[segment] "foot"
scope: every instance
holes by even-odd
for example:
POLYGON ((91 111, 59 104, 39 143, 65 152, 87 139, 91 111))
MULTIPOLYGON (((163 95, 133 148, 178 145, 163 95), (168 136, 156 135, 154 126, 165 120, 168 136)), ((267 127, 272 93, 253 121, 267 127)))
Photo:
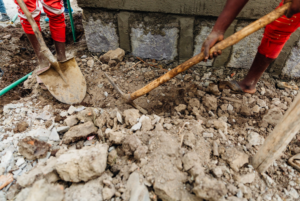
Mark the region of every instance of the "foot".
POLYGON ((243 80, 239 82, 238 83, 241 88, 245 93, 254 94, 256 91, 256 85, 252 85, 246 84, 243 80))
POLYGON ((1 175, 0 178, 0 190, 7 186, 9 184, 14 180, 13 177, 13 175, 12 174, 9 174, 5 175, 1 175))
POLYGON ((8 15, 6 14, 2 14, 2 19, 1 17, 0 22, 3 22, 10 21, 10 19, 8 15))

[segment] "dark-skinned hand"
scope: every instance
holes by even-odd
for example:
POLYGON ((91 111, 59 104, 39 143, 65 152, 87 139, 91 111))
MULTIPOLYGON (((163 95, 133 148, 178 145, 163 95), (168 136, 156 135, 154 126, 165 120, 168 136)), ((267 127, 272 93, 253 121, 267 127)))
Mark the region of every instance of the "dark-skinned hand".
POLYGON ((284 4, 285 3, 292 2, 292 3, 285 15, 286 15, 287 18, 291 18, 294 14, 300 13, 300 0, 285 0, 284 4))
POLYGON ((203 52, 204 50, 205 60, 203 61, 207 61, 209 59, 214 59, 212 58, 219 56, 217 55, 221 55, 222 51, 220 50, 214 52, 210 54, 210 49, 217 43, 223 40, 224 38, 224 34, 219 32, 213 31, 212 31, 203 44, 202 47, 201 51, 203 52))

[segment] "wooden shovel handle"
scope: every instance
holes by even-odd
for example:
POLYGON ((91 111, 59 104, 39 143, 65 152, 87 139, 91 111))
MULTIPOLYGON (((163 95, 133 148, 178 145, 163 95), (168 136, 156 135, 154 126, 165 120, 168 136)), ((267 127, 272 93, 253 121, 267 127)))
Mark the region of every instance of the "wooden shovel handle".
POLYGON ((36 23, 23 0, 17 0, 18 3, 20 7, 24 13, 27 18, 27 19, 29 22, 41 47, 41 51, 49 61, 50 63, 54 63, 57 62, 57 61, 51 52, 47 47, 44 41, 41 33, 36 23))
MULTIPOLYGON (((237 43, 241 40, 262 28, 284 15, 287 10, 290 7, 291 3, 287 3, 282 6, 256 21, 222 41, 220 42, 210 49, 210 53, 220 50, 222 50, 233 45, 237 43)), ((168 81, 182 72, 190 68, 196 64, 204 60, 204 53, 202 52, 180 65, 165 74, 159 78, 153 81, 144 87, 130 94, 130 97, 132 101, 148 93, 154 89, 168 81)))

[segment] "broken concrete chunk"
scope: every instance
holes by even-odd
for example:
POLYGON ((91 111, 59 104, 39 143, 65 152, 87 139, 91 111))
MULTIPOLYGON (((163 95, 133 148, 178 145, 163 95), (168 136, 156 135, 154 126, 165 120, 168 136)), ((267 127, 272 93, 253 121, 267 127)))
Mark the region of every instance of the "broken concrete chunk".
POLYGON ((29 160, 33 160, 46 157, 47 153, 50 149, 50 145, 42 141, 40 141, 31 137, 27 137, 22 140, 20 140, 18 144, 19 148, 19 153, 29 160))
POLYGON ((56 130, 56 128, 53 128, 49 137, 49 140, 52 141, 60 141, 60 138, 56 130))
POLYGON ((139 161, 143 158, 145 158, 148 151, 148 147, 146 146, 139 146, 134 153, 134 158, 139 161))
POLYGON ((125 51, 122 49, 120 48, 116 48, 118 49, 108 51, 108 52, 103 55, 103 57, 111 58, 110 59, 110 60, 114 60, 118 62, 121 62, 123 59, 125 55, 125 51))
POLYGON ((34 183, 34 184, 28 193, 27 197, 23 200, 26 201, 36 200, 53 201, 63 201, 64 199, 64 187, 60 185, 56 184, 50 184, 45 181, 47 180, 40 180, 34 183))
POLYGON ((124 135, 123 132, 119 131, 121 132, 109 132, 109 139, 110 143, 119 145, 122 144, 123 141, 125 137, 125 133, 124 135))
POLYGON ((72 105, 71 105, 68 110, 68 114, 71 115, 76 111, 76 107, 75 107, 72 105))
POLYGON ((107 161, 108 149, 108 144, 97 144, 99 145, 85 147, 79 150, 70 150, 63 154, 58 157, 57 160, 56 169, 61 179, 65 181, 77 182, 90 180, 100 176, 105 170, 107 161))
MULTIPOLYGON (((134 172, 129 176, 128 182, 127 180, 126 190, 130 197, 130 201, 150 201, 149 193, 148 190, 144 184, 144 183, 145 182, 140 182, 140 177, 144 177, 138 174, 140 173, 134 172)), ((143 178, 142 178, 142 181, 145 179, 143 178)))
POLYGON ((69 116, 68 118, 64 120, 65 124, 70 127, 75 126, 78 122, 77 116, 69 116))
POLYGON ((178 106, 174 108, 177 112, 182 112, 186 110, 187 106, 184 104, 179 104, 178 106))
POLYGON ((199 159, 197 153, 195 152, 189 152, 183 156, 182 161, 182 162, 184 166, 184 170, 187 171, 191 169, 191 168, 195 166, 196 163, 199 163, 199 159))
POLYGON ((248 155, 244 153, 239 151, 232 147, 225 149, 225 153, 222 154, 222 159, 226 160, 229 164, 232 169, 237 172, 238 172, 240 167, 241 167, 247 163, 249 162, 249 157, 248 155))
POLYGON ((218 104, 217 106, 217 101, 216 97, 207 95, 204 98, 203 96, 203 100, 202 102, 204 106, 207 110, 208 111, 213 111, 217 110, 218 104))
POLYGON ((142 143, 141 142, 135 135, 128 135, 130 136, 126 136, 125 140, 123 142, 122 148, 126 155, 132 155, 136 150, 139 146, 141 146, 142 143))
POLYGON ((20 122, 17 124, 15 130, 14 128, 14 133, 21 133, 25 131, 29 126, 27 122, 23 121, 21 122, 20 122))
POLYGON ((93 122, 97 117, 97 116, 94 111, 93 108, 86 108, 86 109, 78 113, 77 116, 78 120, 82 122, 86 122, 85 123, 89 121, 93 122))
POLYGON ((215 179, 212 179, 206 176, 202 177, 203 176, 198 176, 196 179, 195 186, 193 189, 193 191, 196 195, 197 197, 210 201, 218 201, 224 196, 227 194, 227 190, 224 183, 215 179))
POLYGON ((244 184, 248 184, 249 182, 249 184, 253 182, 254 182, 256 174, 255 176, 255 172, 251 172, 253 173, 244 174, 246 175, 239 176, 237 182, 244 184))
POLYGON ((144 115, 140 118, 139 122, 141 123, 142 127, 142 131, 149 131, 153 129, 152 122, 151 124, 151 119, 148 117, 144 115))
POLYGON ((4 172, 3 173, 10 170, 13 167, 14 163, 14 159, 13 152, 12 152, 8 150, 8 152, 7 150, 4 156, 2 156, 1 161, 0 167, 3 168, 4 172))
POLYGON ((103 201, 102 193, 103 186, 101 181, 104 179, 100 178, 104 176, 101 176, 101 177, 90 181, 86 183, 78 183, 80 184, 73 183, 69 189, 68 187, 65 191, 65 201, 103 201))
POLYGON ((283 115, 280 108, 276 107, 275 107, 271 109, 270 109, 267 114, 263 117, 263 121, 265 121, 273 126, 276 126, 279 121, 280 121, 283 116, 283 115))
POLYGON ((260 136, 259 134, 255 132, 251 132, 248 136, 248 140, 250 145, 252 146, 256 146, 260 145, 264 143, 264 137, 260 136))
POLYGON ((129 110, 125 110, 123 114, 125 118, 125 124, 130 126, 134 126, 138 121, 139 117, 140 117, 139 110, 133 109, 127 109, 129 110))
POLYGON ((63 133, 67 132, 70 128, 69 126, 60 126, 62 127, 57 127, 56 129, 58 133, 63 133))
POLYGON ((37 129, 34 135, 34 137, 41 141, 47 142, 51 133, 49 130, 43 129, 37 129))
POLYGON ((97 131, 97 129, 92 122, 89 121, 89 122, 76 126, 72 127, 68 132, 64 134, 63 139, 63 143, 66 144, 70 144, 68 143, 79 141, 83 139, 86 139, 90 134, 98 132, 97 131))

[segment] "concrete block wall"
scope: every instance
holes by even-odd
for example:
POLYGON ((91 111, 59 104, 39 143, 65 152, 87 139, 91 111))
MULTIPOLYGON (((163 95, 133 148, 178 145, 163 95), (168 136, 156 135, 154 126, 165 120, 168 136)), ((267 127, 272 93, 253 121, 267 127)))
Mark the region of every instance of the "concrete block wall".
MULTIPOLYGON (((143 58, 150 58, 158 60, 177 60, 182 62, 199 53, 204 41, 214 25, 217 17, 207 16, 179 15, 178 14, 143 12, 115 10, 109 10, 102 8, 83 8, 84 12, 84 25, 87 43, 88 47, 91 52, 103 52, 120 47, 135 56, 143 58)), ((212 66, 216 67, 221 66, 236 68, 250 68, 252 62, 259 46, 264 31, 263 29, 240 41, 238 44, 223 51, 223 54, 216 59, 206 63, 202 62, 198 65, 212 66)), ((300 34, 298 30, 292 36, 289 42, 287 43, 279 57, 270 67, 270 72, 277 74, 281 73, 290 77, 300 77, 300 45, 299 38, 300 34)), ((249 19, 239 18, 234 21, 225 34, 225 38, 251 23, 255 19, 249 19)), ((256 14, 257 18, 261 16, 256 14)), ((241 15, 247 16, 242 13, 241 15)))

